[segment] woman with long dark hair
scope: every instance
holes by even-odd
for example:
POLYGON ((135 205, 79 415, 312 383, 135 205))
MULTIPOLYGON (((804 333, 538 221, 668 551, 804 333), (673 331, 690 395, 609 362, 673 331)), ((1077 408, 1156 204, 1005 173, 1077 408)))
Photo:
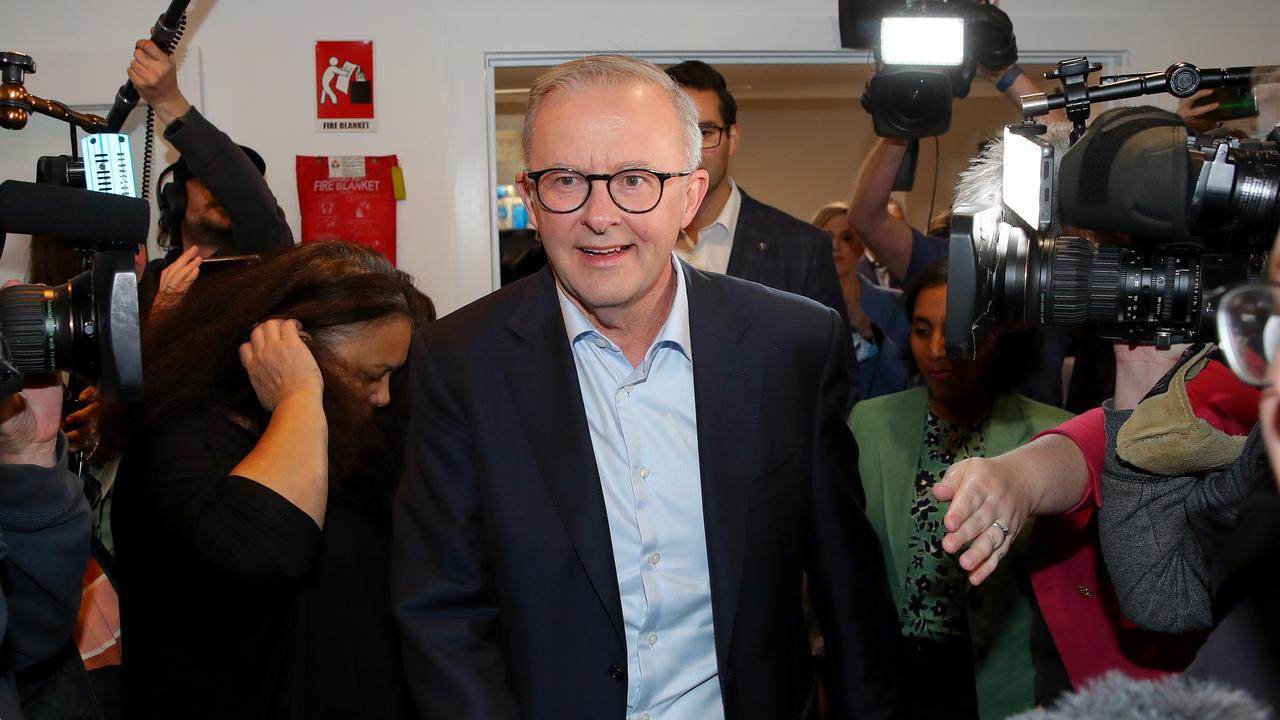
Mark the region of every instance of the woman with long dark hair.
MULTIPOLYGON (((914 680, 930 691, 910 693, 911 717, 998 718, 1032 707, 1035 701, 1035 660, 1031 638, 1032 617, 1037 611, 1027 576, 1024 544, 1015 544, 1008 559, 981 587, 971 587, 965 570, 942 547, 945 507, 930 492, 949 466, 961 459, 999 454, 1029 441, 1036 433, 1064 421, 1070 414, 1016 394, 1011 389, 1034 372, 1038 346, 1033 333, 1008 333, 980 348, 974 361, 954 361, 946 356, 944 336, 947 287, 946 259, 927 267, 906 289, 905 304, 911 324, 908 363, 922 378, 923 386, 858 403, 849 420, 860 447, 859 470, 866 494, 868 517, 880 538, 905 644, 906 667, 914 680)), ((986 530, 994 543, 1003 543, 1009 529, 998 521, 986 530)))
POLYGON ((129 717, 401 717, 407 712, 389 596, 389 507, 403 456, 404 414, 393 388, 414 327, 434 318, 432 302, 375 250, 344 243, 318 243, 294 247, 199 283, 144 327, 143 349, 146 400, 127 447, 112 510, 120 586, 126 695, 129 717))

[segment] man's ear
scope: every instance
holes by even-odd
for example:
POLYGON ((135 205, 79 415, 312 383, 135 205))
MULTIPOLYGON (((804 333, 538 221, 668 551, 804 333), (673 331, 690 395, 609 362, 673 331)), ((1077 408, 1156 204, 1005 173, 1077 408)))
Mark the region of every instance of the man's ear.
POLYGON ((740 126, 735 122, 734 124, 730 125, 727 131, 729 144, 728 149, 728 154, 731 156, 736 153, 740 139, 740 126))
POLYGON ((709 185, 709 174, 705 169, 699 168, 686 177, 686 181, 684 189, 685 195, 685 209, 682 217, 681 228, 688 227, 693 220, 707 192, 709 185))
POLYGON ((527 211, 528 221, 530 227, 536 230, 538 226, 537 218, 537 214, 540 208, 534 196, 536 192, 533 187, 533 183, 529 179, 524 171, 516 173, 515 185, 527 211))

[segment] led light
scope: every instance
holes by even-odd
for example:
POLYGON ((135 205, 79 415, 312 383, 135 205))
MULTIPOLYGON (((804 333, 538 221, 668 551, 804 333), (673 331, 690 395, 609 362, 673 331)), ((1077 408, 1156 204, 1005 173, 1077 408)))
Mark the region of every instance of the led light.
POLYGON ((1048 231, 1051 218, 1052 146, 1039 143, 1012 131, 1007 126, 1004 130, 1002 194, 1003 204, 1019 216, 1033 230, 1048 231))
POLYGON ((964 61, 964 20, 957 17, 886 17, 881 20, 880 53, 882 64, 889 65, 959 66, 964 61))

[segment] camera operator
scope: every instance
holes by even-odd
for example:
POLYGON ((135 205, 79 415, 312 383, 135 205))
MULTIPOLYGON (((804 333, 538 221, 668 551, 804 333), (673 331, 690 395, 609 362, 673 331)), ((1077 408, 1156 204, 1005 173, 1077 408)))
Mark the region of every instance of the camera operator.
POLYGON ((26 389, 0 400, 0 569, 4 579, 0 615, 3 659, 0 663, 0 716, 6 719, 30 717, 98 717, 98 712, 71 637, 80 603, 81 581, 89 556, 92 519, 81 480, 67 469, 67 438, 58 431, 64 390, 55 378, 29 378, 26 389))
MULTIPOLYGON (((1076 688, 1114 668, 1134 677, 1155 677, 1186 668, 1203 638, 1199 635, 1176 636, 1135 629, 1115 610, 1114 592, 1105 573, 1099 572, 1102 562, 1094 509, 1100 504, 1098 487, 1103 464, 1105 440, 1101 409, 1095 409, 1040 435, 1026 445, 995 458, 966 460, 953 466, 933 491, 939 500, 951 502, 944 520, 949 535, 942 542, 945 552, 960 553, 960 562, 974 585, 982 583, 999 564, 1008 548, 1034 514, 1039 516, 1032 541, 1032 585, 1068 675, 1076 688)), ((1256 393, 1220 364, 1212 361, 1196 378, 1179 380, 1188 411, 1227 435, 1244 435, 1256 420, 1256 393)), ((1133 407, 1166 371, 1179 352, 1117 346, 1115 407, 1133 407)), ((983 152, 989 162, 972 165, 957 191, 957 202, 988 206, 1000 201, 990 194, 998 187, 1003 148, 998 142, 983 152)), ((1184 443, 1186 452, 1205 448, 1184 443)), ((1174 454, 1168 447, 1160 450, 1171 458, 1174 454)))
POLYGON ((163 135, 183 156, 160 175, 161 184, 170 173, 173 181, 159 190, 161 243, 171 248, 165 258, 149 262, 139 286, 140 302, 147 308, 161 287, 160 272, 187 250, 187 259, 198 272, 199 260, 221 253, 260 253, 293 245, 293 236, 282 211, 264 178, 265 164, 256 151, 237 145, 189 103, 178 86, 174 58, 148 39, 138 41, 127 73, 142 99, 146 100, 161 121, 167 125, 163 135))
MULTIPOLYGON (((925 267, 948 254, 947 239, 925 234, 910 225, 905 218, 889 211, 890 197, 907 149, 907 140, 880 137, 864 160, 854 185, 849 203, 848 222, 850 227, 894 279, 901 283, 908 283, 925 267)), ((1020 95, 1040 92, 1034 83, 1016 63, 1006 68, 991 70, 979 65, 979 74, 991 81, 1020 110, 1020 95)), ((1048 123, 1067 121, 1066 114, 1058 109, 1041 120, 1048 123)))
MULTIPOLYGON (((907 149, 907 140, 880 137, 863 162, 851 195, 847 216, 849 227, 893 278, 901 284, 907 284, 934 261, 947 257, 949 250, 947 238, 923 233, 889 210, 890 197, 907 149)), ((1043 334, 1042 361, 1037 375, 1018 390, 1035 400, 1056 405, 1063 404, 1061 368, 1069 334, 1052 328, 1043 334)), ((1038 92, 1036 85, 1016 63, 995 70, 984 66, 981 57, 977 65, 979 74, 993 83, 1020 111, 1019 96, 1038 92)), ((1041 120, 1047 122, 1065 122, 1066 114, 1058 109, 1041 120)))
MULTIPOLYGON (((1194 348, 1184 353, 1144 349, 1126 362, 1119 356, 1120 376, 1128 376, 1129 389, 1154 380, 1154 388, 1131 409, 1114 409, 1125 404, 1119 396, 1106 412, 1107 451, 1102 483, 1101 533, 1109 571, 1115 579, 1126 619, 1173 630, 1213 626, 1183 676, 1152 683, 1114 675, 1035 718, 1109 717, 1140 702, 1152 717, 1184 717, 1186 708, 1220 717, 1271 717, 1258 700, 1280 710, 1280 625, 1275 614, 1280 595, 1274 557, 1280 546, 1280 498, 1275 483, 1280 462, 1276 383, 1280 381, 1280 364, 1271 348, 1265 376, 1269 389, 1260 395, 1243 392, 1216 399, 1224 404, 1253 399, 1261 423, 1240 443, 1201 421, 1209 404, 1197 384, 1219 364, 1206 361, 1208 348, 1194 348), (1226 465, 1208 474, 1196 470, 1226 465)), ((1271 278, 1280 281, 1280 236, 1272 252, 1271 278)), ((1274 284, 1256 283, 1244 291, 1273 294, 1274 284)), ((1247 321, 1259 324, 1275 321, 1271 310, 1247 321)))
MULTIPOLYGON (((1106 407, 1107 454, 1102 479, 1102 508, 1099 515, 1103 551, 1125 616, 1146 627, 1169 632, 1213 628, 1187 675, 1217 680, 1246 690, 1280 708, 1280 625, 1274 613, 1280 593, 1273 557, 1280 544, 1280 499, 1277 495, 1274 468, 1280 464, 1275 383, 1280 377, 1280 361, 1271 358, 1259 407, 1260 422, 1242 443, 1225 442, 1193 419, 1186 421, 1177 414, 1179 379, 1197 372, 1211 348, 1192 348, 1155 384, 1155 388, 1132 410, 1106 407), (1191 444, 1198 449, 1183 461, 1171 463, 1161 456, 1191 444)), ((1280 280, 1280 235, 1272 251, 1271 281, 1280 280)), ((1276 286, 1258 283, 1253 292, 1271 295, 1276 286)), ((1275 316, 1263 312, 1261 322, 1271 324, 1275 316)))

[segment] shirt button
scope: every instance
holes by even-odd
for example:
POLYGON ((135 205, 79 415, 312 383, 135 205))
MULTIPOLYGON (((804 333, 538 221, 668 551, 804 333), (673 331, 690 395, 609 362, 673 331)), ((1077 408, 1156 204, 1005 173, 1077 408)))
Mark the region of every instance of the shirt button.
POLYGON ((651 720, 651 718, 650 714, 646 712, 647 713, 643 713, 639 716, 639 720, 651 720))
POLYGON ((654 646, 658 640, 658 637, 656 633, 650 633, 646 639, 647 643, 651 646, 654 646))
POLYGON ((651 566, 656 566, 661 559, 661 554, 656 552, 649 555, 648 561, 651 566))
POLYGON ((646 465, 639 468, 639 474, 640 478, 645 479, 649 478, 650 472, 646 465))

